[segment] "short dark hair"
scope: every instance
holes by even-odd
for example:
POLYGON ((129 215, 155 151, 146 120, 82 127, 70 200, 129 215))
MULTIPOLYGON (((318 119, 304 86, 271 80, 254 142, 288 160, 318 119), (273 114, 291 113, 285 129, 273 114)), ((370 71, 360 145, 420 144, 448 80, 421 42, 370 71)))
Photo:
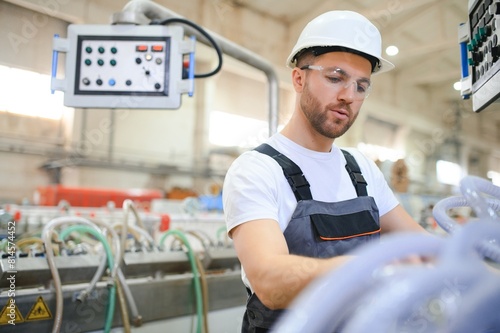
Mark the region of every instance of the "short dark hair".
POLYGON ((346 52, 355 54, 363 57, 367 59, 371 63, 372 69, 372 73, 376 71, 381 65, 379 60, 375 57, 360 51, 345 47, 341 46, 329 46, 321 47, 313 47, 304 49, 299 52, 295 57, 297 60, 297 66, 302 67, 301 62, 305 62, 303 60, 311 56, 316 57, 326 53, 333 52, 346 52))

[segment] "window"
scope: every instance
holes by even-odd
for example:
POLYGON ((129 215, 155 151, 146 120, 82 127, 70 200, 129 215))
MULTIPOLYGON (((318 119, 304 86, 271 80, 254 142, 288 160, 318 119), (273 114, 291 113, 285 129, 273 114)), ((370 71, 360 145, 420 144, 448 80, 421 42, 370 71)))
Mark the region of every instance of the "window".
POLYGON ((65 111, 70 109, 63 106, 63 95, 61 91, 51 95, 50 84, 50 76, 20 69, 12 68, 4 66, 0 66, 0 111, 29 116, 51 119, 60 119, 65 111))
POLYGON ((404 159, 405 155, 405 151, 385 147, 377 145, 371 144, 367 144, 362 142, 358 144, 357 148, 367 156, 373 160, 385 161, 388 160, 394 162, 400 159, 404 159))
POLYGON ((243 116, 236 115, 218 111, 213 111, 210 113, 209 136, 209 140, 211 144, 219 146, 231 147, 251 148, 256 146, 263 142, 268 136, 269 131, 268 126, 268 122, 255 119, 243 116))
POLYGON ((437 178, 440 183, 445 184, 451 185, 458 186, 463 176, 461 166, 456 163, 451 162, 442 160, 438 160, 436 163, 436 168, 437 178))
POLYGON ((498 172, 493 171, 489 170, 487 174, 487 177, 491 179, 492 183, 497 186, 500 186, 500 173, 498 172))

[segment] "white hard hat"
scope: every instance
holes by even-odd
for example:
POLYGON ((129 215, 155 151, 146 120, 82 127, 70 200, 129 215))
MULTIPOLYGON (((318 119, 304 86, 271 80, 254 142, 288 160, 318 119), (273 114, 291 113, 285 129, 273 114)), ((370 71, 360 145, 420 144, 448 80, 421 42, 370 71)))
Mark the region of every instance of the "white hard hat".
POLYGON ((394 68, 393 64, 381 57, 382 47, 381 36, 379 30, 365 17, 358 13, 350 11, 329 11, 318 16, 308 23, 298 38, 297 42, 287 60, 287 66, 293 68, 296 63, 296 56, 304 49, 318 47, 338 47, 345 48, 371 56, 378 59, 378 66, 374 66, 373 73, 380 73, 388 71, 394 68))

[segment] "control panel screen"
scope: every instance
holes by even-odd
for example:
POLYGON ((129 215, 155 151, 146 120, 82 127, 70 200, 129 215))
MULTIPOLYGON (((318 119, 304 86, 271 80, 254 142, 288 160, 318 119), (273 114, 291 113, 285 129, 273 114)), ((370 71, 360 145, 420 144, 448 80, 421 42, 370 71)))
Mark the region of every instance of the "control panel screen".
POLYGON ((74 90, 76 95, 93 94, 128 94, 133 93, 139 95, 169 95, 168 85, 169 69, 170 38, 146 37, 139 38, 130 36, 78 36, 78 42, 74 90))

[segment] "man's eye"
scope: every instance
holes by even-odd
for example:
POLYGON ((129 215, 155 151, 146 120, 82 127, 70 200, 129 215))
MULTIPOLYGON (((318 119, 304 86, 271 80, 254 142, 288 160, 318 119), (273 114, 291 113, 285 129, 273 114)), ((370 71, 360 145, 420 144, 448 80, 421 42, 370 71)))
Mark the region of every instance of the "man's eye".
POLYGON ((363 93, 367 92, 367 91, 369 88, 369 86, 365 84, 357 84, 357 88, 358 92, 362 92, 363 93))
POLYGON ((340 83, 344 82, 343 78, 338 76, 330 75, 331 76, 327 76, 327 78, 330 82, 335 83, 340 83))

